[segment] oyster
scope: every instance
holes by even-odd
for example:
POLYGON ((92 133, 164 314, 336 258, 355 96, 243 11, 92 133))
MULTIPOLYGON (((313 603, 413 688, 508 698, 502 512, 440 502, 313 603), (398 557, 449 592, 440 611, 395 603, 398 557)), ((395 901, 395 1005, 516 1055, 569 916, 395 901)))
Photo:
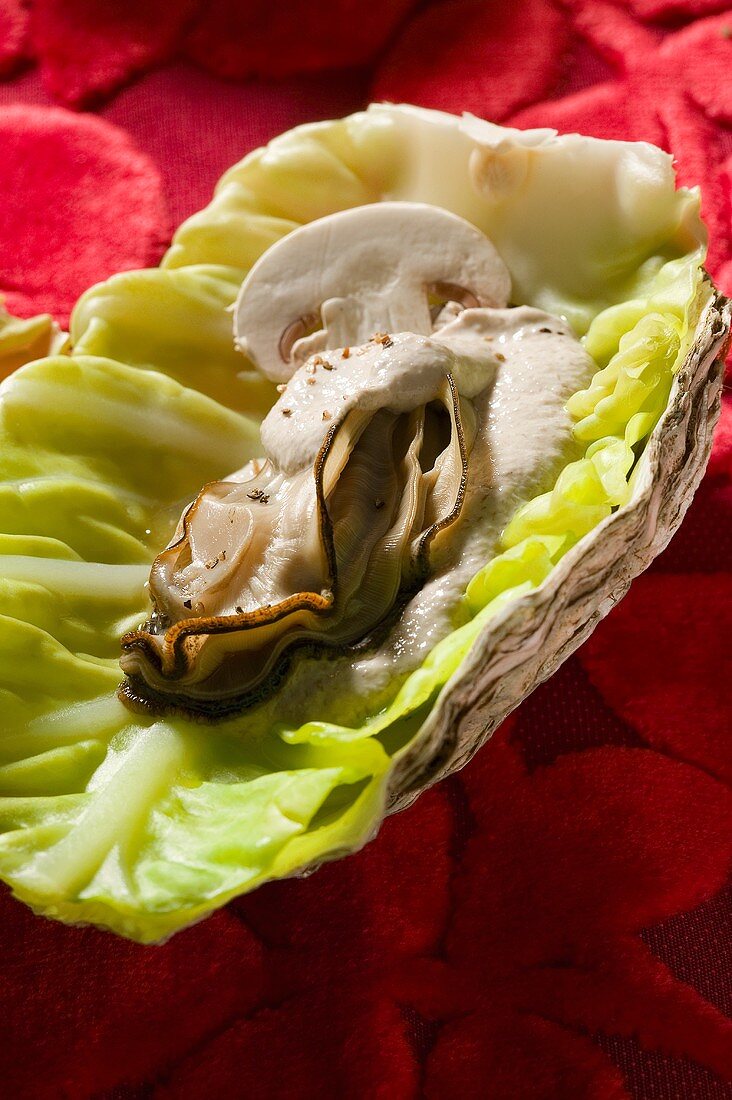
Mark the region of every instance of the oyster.
POLYGON ((156 614, 149 628, 125 635, 122 667, 128 674, 122 697, 165 711, 166 693, 185 711, 215 716, 235 711, 253 697, 281 654, 296 645, 322 639, 330 648, 361 640, 386 618, 401 594, 425 575, 434 545, 461 516, 467 478, 469 444, 463 426, 468 410, 462 408, 447 348, 441 356, 411 333, 387 338, 389 379, 407 381, 408 402, 365 408, 356 401, 366 379, 386 373, 380 363, 387 355, 379 339, 334 364, 320 356, 308 363, 263 423, 263 435, 275 435, 270 423, 281 417, 311 440, 294 470, 274 445, 266 459, 204 489, 183 516, 172 545, 157 557, 149 581, 156 614), (293 390, 307 399, 319 365, 322 373, 338 371, 338 381, 320 387, 319 399, 302 408, 293 390), (348 392, 333 423, 328 406, 336 407, 335 390, 348 392), (408 384, 425 363, 418 390, 408 384))
MULTIPOLYGON (((462 556, 479 562, 491 548, 485 539, 488 483, 504 494, 514 487, 491 450, 510 450, 500 403, 491 400, 497 374, 507 374, 512 385, 537 367, 555 375, 588 381, 596 368, 560 319, 526 307, 507 309, 511 275, 490 242, 462 218, 426 204, 382 203, 328 216, 296 231, 266 253, 248 276, 237 301, 237 341, 269 378, 289 380, 260 429, 265 456, 224 480, 205 487, 183 514, 171 543, 155 560, 149 583, 155 612, 148 625, 123 637, 124 700, 160 713, 172 709, 213 718, 232 713, 260 699, 267 682, 281 683, 277 662, 308 644, 331 650, 367 644, 379 627, 383 645, 389 620, 413 610, 411 596, 438 566, 443 575, 455 572, 459 559, 451 544, 457 532, 464 544, 477 535, 479 552, 462 556), (307 317, 314 333, 295 340, 307 317), (502 431, 488 431, 491 413, 502 431), (449 300, 430 307, 430 296, 449 300)), ((390 662, 392 679, 414 669, 418 650, 403 642, 390 662)), ((540 416, 546 414, 551 386, 538 385, 540 416)), ((439 594, 442 615, 452 596, 444 587, 439 594)), ((436 609, 423 599, 422 613, 436 618, 436 609)), ((442 637, 451 631, 445 618, 442 637)))
POLYGON ((141 941, 159 940, 263 881, 302 872, 366 843, 386 814, 465 762, 507 713, 582 641, 674 532, 702 475, 718 410, 730 309, 703 273, 705 239, 697 193, 675 189, 670 157, 651 146, 513 130, 406 107, 377 106, 351 118, 297 129, 229 171, 208 208, 181 227, 160 269, 120 274, 84 294, 72 317, 70 348, 17 369, 0 387, 0 702, 0 877, 34 909, 67 921, 91 921, 141 941), (125 669, 142 714, 118 699, 120 637, 126 637, 125 669), (355 251, 338 247, 338 219, 350 220, 355 251), (393 208, 414 238, 384 228, 393 208))

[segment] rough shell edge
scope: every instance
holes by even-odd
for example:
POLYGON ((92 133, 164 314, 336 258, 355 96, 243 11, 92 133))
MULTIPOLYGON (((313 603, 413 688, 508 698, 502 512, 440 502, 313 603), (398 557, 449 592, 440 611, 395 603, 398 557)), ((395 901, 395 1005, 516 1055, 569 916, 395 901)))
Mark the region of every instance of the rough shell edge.
POLYGON ((464 662, 443 689, 417 740, 398 762, 390 779, 389 814, 410 805, 422 791, 465 765, 511 711, 576 650, 627 591, 631 583, 665 547, 680 524, 703 474, 710 454, 714 427, 720 414, 724 358, 729 339, 731 304, 707 281, 713 296, 701 313, 688 354, 675 379, 668 407, 652 434, 641 460, 642 466, 632 499, 579 542, 561 561, 541 586, 519 599, 483 629, 464 662))

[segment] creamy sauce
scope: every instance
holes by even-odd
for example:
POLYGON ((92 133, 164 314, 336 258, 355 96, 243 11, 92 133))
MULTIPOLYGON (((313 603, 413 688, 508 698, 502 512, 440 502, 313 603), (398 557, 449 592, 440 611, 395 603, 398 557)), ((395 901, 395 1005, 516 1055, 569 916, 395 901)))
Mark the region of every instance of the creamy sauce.
MULTIPOLYGON (((597 367, 566 323, 530 306, 503 310, 469 309, 432 337, 431 344, 443 344, 460 356, 460 365, 454 368, 460 392, 473 399, 478 431, 471 451, 469 481, 463 514, 453 536, 442 543, 440 555, 427 582, 410 600, 396 624, 374 652, 328 660, 299 658, 273 704, 278 719, 297 725, 312 719, 353 725, 388 701, 405 677, 421 665, 438 642, 455 628, 455 612, 470 580, 496 552, 499 535, 522 503, 551 487, 562 468, 583 452, 572 436, 572 421, 564 406, 571 395, 588 384, 597 367)), ((391 393, 396 395, 403 380, 400 374, 393 379, 391 393)), ((267 721, 272 720, 272 704, 266 706, 267 721)))

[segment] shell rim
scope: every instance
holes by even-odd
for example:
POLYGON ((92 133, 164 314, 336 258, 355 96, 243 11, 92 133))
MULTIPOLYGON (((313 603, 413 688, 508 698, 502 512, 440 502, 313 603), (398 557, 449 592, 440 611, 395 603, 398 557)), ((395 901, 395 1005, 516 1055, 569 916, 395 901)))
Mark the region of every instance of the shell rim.
POLYGON ((711 449, 713 431, 720 414, 725 357, 730 341, 732 302, 718 291, 706 270, 696 299, 710 295, 700 312, 685 359, 677 371, 666 408, 647 441, 639 462, 644 465, 634 496, 589 532, 567 553, 540 585, 515 599, 482 629, 458 668, 443 687, 405 754, 397 761, 390 778, 386 814, 407 807, 427 788, 464 766, 504 720, 538 685, 548 678, 577 649, 628 590, 633 579, 646 569, 665 547, 680 524, 705 471, 711 449), (607 545, 609 536, 613 545, 625 540, 624 553, 608 555, 605 561, 593 551, 607 545), (685 426, 683 451, 679 454, 670 447, 685 426), (589 589, 580 583, 587 572, 600 578, 589 589), (666 476, 666 443, 669 463, 677 477, 666 476), (577 596, 582 606, 567 619, 577 596), (522 647, 529 650, 527 657, 515 656, 522 647), (675 491, 663 491, 670 484, 675 491))

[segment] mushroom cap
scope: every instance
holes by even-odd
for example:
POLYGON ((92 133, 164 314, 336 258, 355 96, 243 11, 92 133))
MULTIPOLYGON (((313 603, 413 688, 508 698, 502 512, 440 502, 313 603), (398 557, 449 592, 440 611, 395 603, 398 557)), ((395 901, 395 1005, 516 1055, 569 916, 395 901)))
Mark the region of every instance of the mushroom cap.
POLYGON ((363 343, 377 331, 427 333, 433 330, 429 298, 431 292, 475 306, 503 307, 507 306, 512 282, 507 267, 488 238, 470 222, 439 207, 417 202, 384 202, 357 207, 316 220, 292 232, 265 252, 244 281, 235 305, 234 328, 236 344, 271 380, 288 381, 304 356, 322 348, 363 343), (314 337, 297 340, 320 321, 323 329, 314 337))

